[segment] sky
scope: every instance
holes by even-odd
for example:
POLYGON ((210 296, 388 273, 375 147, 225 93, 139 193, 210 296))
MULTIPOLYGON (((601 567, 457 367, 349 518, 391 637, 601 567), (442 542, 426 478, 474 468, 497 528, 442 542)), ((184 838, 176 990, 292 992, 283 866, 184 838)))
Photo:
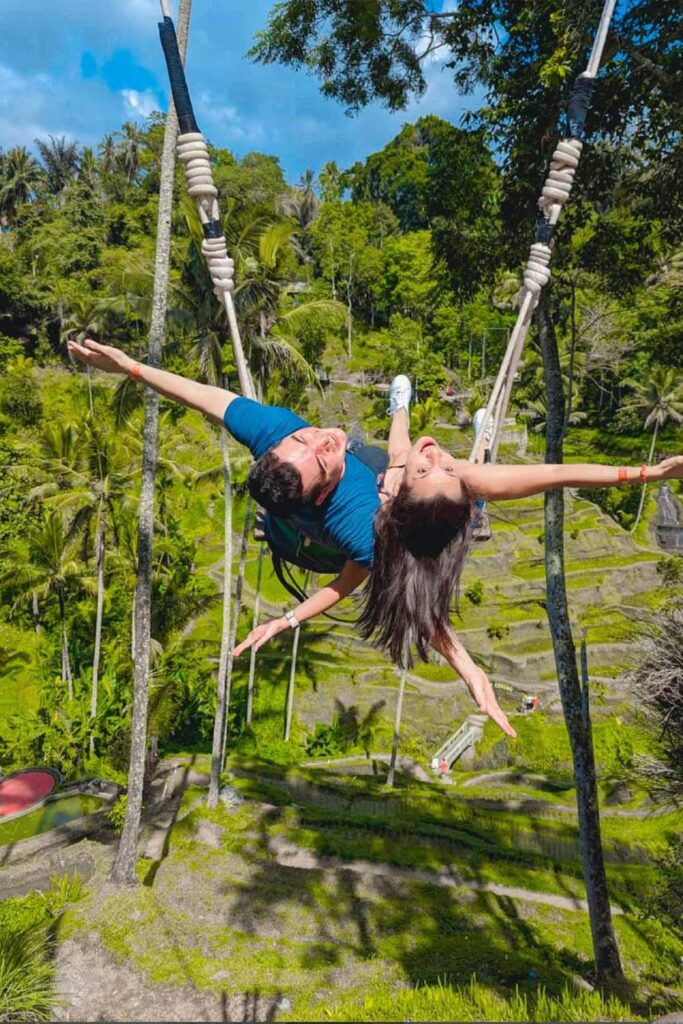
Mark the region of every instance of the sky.
MULTIPOLYGON (((96 146, 105 134, 117 131, 125 120, 142 121, 152 110, 166 110, 168 99, 166 72, 158 37, 159 0, 0 0, 0 150, 22 144, 35 151, 34 138, 67 135, 83 145, 96 146)), ((279 156, 286 177, 294 183, 307 167, 317 172, 327 160, 334 160, 343 168, 381 148, 407 123, 431 112, 456 123, 473 101, 457 94, 447 73, 435 62, 427 68, 428 87, 425 95, 398 114, 375 105, 350 118, 339 104, 320 95, 317 80, 289 67, 256 65, 244 57, 258 30, 264 28, 274 0, 194 0, 186 67, 189 87, 200 128, 211 143, 228 148, 239 157, 254 150, 279 156)), ((174 17, 178 2, 170 0, 174 17)))

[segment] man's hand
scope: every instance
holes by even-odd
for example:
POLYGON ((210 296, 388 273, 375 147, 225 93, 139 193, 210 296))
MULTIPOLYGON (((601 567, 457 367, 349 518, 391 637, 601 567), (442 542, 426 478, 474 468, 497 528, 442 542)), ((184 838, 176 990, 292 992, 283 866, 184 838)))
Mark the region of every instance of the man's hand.
POLYGON ((257 651, 274 636, 283 631, 290 628, 290 624, 286 618, 282 617, 262 624, 254 628, 248 635, 232 652, 232 656, 236 658, 244 651, 250 647, 254 646, 254 651, 257 651))
POLYGON ((129 373, 135 364, 135 360, 118 348, 100 344, 90 339, 86 339, 82 345, 70 340, 67 344, 69 353, 85 364, 110 373, 129 373))
POLYGON ((656 473, 655 480, 683 479, 683 455, 669 457, 660 462, 654 469, 656 473))
POLYGON ((516 732, 510 724, 507 717, 500 707, 493 687, 484 671, 480 669, 476 672, 468 673, 464 680, 480 711, 486 714, 511 738, 516 738, 516 732))

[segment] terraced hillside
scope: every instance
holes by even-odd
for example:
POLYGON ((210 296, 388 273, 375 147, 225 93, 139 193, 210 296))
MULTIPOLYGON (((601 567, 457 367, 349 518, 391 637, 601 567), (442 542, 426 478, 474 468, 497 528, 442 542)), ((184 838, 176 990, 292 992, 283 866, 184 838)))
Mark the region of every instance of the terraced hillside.
MULTIPOLYGON (((501 702, 508 712, 516 711, 522 693, 537 693, 543 709, 552 715, 561 713, 550 634, 544 605, 545 591, 542 499, 526 499, 493 507, 493 539, 474 548, 464 576, 459 617, 453 619, 464 643, 498 686, 501 702)), ((654 547, 644 549, 595 505, 566 494, 566 562, 570 607, 577 643, 585 629, 594 694, 601 698, 593 713, 598 715, 628 701, 617 679, 628 663, 631 632, 644 611, 665 599, 655 567, 662 554, 654 547)), ((302 630, 296 683, 295 716, 302 730, 311 731, 317 723, 331 723, 335 715, 360 726, 374 715, 380 719, 376 749, 388 743, 398 677, 389 662, 358 639, 353 628, 353 606, 341 614, 347 620, 337 624, 321 618, 302 630)), ((463 685, 436 654, 430 664, 417 662, 409 676, 406 694, 404 750, 425 757, 475 708, 463 685)), ((274 728, 289 675, 289 634, 285 634, 259 653, 256 713, 272 715, 274 728)), ((277 582, 267 558, 263 574, 261 616, 278 615, 294 601, 277 582)), ((257 574, 259 547, 250 543, 245 591, 246 605, 240 628, 241 636, 251 627, 251 609, 257 574)), ((218 583, 219 546, 211 544, 209 549, 198 549, 197 557, 218 583)), ((213 636, 218 626, 218 609, 197 624, 198 636, 213 636)), ((246 661, 237 669, 236 694, 245 686, 246 661)))

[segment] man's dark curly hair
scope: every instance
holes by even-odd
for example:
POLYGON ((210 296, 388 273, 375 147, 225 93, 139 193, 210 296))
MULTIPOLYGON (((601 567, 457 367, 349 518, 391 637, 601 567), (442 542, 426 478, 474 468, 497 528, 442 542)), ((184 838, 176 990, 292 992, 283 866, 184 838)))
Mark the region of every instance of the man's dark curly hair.
POLYGON ((313 502, 321 490, 316 486, 309 494, 304 495, 302 478, 299 470, 290 464, 281 460, 271 448, 252 465, 248 475, 247 486, 252 497, 270 513, 276 516, 285 517, 295 513, 313 502))

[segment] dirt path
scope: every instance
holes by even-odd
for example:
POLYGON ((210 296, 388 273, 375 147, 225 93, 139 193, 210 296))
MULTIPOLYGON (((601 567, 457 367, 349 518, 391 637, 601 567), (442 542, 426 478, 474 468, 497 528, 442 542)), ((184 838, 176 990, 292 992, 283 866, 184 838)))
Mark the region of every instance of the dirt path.
MULTIPOLYGON (((361 860, 349 861, 334 857, 320 857, 309 851, 296 846, 282 836, 277 836, 269 841, 269 849, 279 865, 300 870, 349 871, 366 876, 373 875, 413 881, 445 887, 471 889, 513 899, 550 906, 563 910, 588 912, 588 903, 583 899, 543 893, 517 887, 464 879, 451 868, 445 867, 437 872, 399 867, 361 860)), ((617 916, 622 915, 624 910, 615 905, 611 905, 612 913, 617 916)))
POLYGON ((127 1022, 204 1021, 208 1022, 245 1021, 273 1021, 282 1001, 278 995, 265 996, 257 991, 234 995, 224 991, 219 994, 199 990, 193 984, 173 985, 158 983, 151 984, 147 975, 127 962, 116 961, 103 945, 95 931, 79 939, 69 938, 59 946, 56 959, 56 986, 61 1005, 56 1008, 54 1019, 58 1021, 114 1021, 127 1022))
MULTIPOLYGON (((324 761, 312 761, 302 762, 302 767, 324 768, 335 765, 340 767, 346 764, 352 765, 356 763, 369 764, 376 760, 388 765, 392 755, 380 753, 371 755, 362 761, 360 755, 331 759, 324 761)), ((434 782, 433 777, 417 762, 410 758, 399 755, 396 762, 397 767, 420 781, 427 782, 434 782)))

